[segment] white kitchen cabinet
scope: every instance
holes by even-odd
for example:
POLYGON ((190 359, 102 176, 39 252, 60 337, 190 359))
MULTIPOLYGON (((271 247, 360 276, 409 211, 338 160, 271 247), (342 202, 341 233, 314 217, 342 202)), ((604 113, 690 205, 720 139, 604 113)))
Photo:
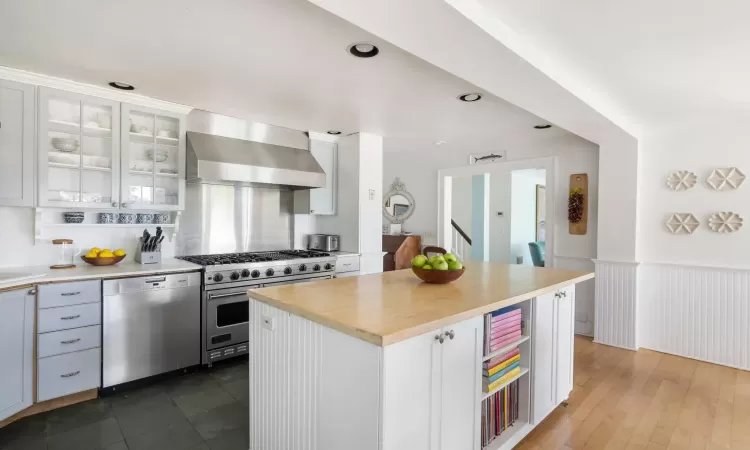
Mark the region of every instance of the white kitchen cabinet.
POLYGON ((560 290, 558 296, 556 303, 556 318, 557 322, 556 333, 556 382, 555 405, 559 404, 567 400, 573 388, 574 333, 575 321, 575 286, 573 285, 560 290))
POLYGON ((0 206, 34 206, 34 175, 35 171, 33 166, 34 156, 34 86, 10 81, 0 80, 0 162, 0 206))
POLYGON ((119 201, 120 163, 120 110, 118 102, 80 94, 40 87, 39 92, 38 136, 38 205, 44 207, 116 209, 119 201))
POLYGON ((318 163, 326 174, 326 183, 325 187, 307 190, 299 190, 295 191, 294 200, 294 205, 295 213, 300 214, 327 215, 337 215, 338 164, 338 143, 312 139, 310 141, 310 151, 318 163))
POLYGON ((0 293, 0 342, 4 343, 0 347, 0 392, 0 421, 32 405, 33 401, 33 359, 35 295, 31 289, 18 290, 0 293))
POLYGON ((533 423, 538 424, 559 404, 567 399, 573 387, 574 322, 575 318, 574 303, 575 287, 571 285, 556 292, 537 297, 534 301, 533 340, 533 423))
POLYGON ((479 448, 479 404, 481 385, 481 334, 484 330, 482 317, 476 317, 457 324, 386 347, 384 354, 383 431, 383 450, 393 450, 407 448, 415 450, 445 449, 472 450, 479 448))
POLYGON ((184 209, 186 157, 185 138, 185 117, 179 114, 123 103, 121 107, 121 143, 122 161, 121 207, 136 210, 176 211, 184 209))
POLYGON ((555 407, 555 390, 556 386, 555 373, 555 343, 556 321, 555 306, 557 293, 549 293, 537 297, 533 300, 534 304, 532 340, 533 344, 532 391, 532 404, 533 424, 539 424, 555 407))

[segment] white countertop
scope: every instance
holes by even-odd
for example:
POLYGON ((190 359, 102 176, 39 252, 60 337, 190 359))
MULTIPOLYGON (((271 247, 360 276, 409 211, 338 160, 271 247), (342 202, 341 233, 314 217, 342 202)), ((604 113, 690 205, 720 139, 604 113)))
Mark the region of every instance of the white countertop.
POLYGON ((332 252, 326 252, 334 256, 340 257, 351 256, 361 256, 361 254, 359 253, 340 251, 336 251, 332 252))
POLYGON ((160 264, 141 265, 132 260, 127 260, 112 266, 94 266, 81 261, 73 269, 51 269, 47 266, 15 267, 0 269, 0 291, 18 286, 45 283, 72 281, 84 279, 103 279, 155 274, 160 273, 181 272, 193 270, 197 271, 203 269, 200 265, 177 259, 166 259, 160 264))

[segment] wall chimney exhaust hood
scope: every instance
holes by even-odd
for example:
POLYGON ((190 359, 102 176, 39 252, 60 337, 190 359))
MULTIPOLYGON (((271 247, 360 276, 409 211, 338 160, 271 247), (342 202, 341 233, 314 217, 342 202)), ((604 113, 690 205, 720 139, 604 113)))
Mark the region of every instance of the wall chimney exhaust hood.
POLYGON ((201 111, 193 111, 188 118, 188 130, 207 130, 212 134, 194 131, 187 131, 187 181, 198 180, 204 183, 238 183, 254 185, 273 185, 291 189, 311 189, 325 186, 326 174, 307 148, 307 138, 304 133, 263 124, 253 123, 201 111), (253 137, 248 131, 258 128, 258 124, 265 127, 266 143, 253 140, 240 139, 233 136, 253 137), (267 142, 269 137, 274 138, 280 145, 267 142))

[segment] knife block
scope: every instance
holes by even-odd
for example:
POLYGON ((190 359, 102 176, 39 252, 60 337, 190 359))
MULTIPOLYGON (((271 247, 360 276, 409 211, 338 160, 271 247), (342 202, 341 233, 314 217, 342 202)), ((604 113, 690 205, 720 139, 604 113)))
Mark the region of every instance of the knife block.
POLYGON ((161 245, 158 245, 156 251, 146 252, 141 251, 140 247, 136 248, 135 261, 143 265, 148 264, 160 264, 162 260, 161 253, 161 245))

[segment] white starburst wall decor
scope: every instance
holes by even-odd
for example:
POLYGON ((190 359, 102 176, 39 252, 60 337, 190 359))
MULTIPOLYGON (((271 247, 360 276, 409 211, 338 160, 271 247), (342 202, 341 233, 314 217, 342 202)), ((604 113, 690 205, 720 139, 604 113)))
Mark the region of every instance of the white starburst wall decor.
POLYGON ((666 223, 667 228, 674 234, 692 234, 700 224, 698 220, 693 214, 687 213, 674 213, 669 218, 666 223))
POLYGON ((668 177, 667 180, 667 186, 673 190, 678 191, 685 191, 691 188, 696 184, 697 178, 696 174, 690 171, 682 170, 671 173, 668 177))
POLYGON ((716 212, 709 219, 709 227, 714 231, 720 233, 731 233, 740 229, 743 225, 743 219, 739 214, 731 212, 716 212))
POLYGON ((738 189, 743 183, 746 177, 742 171, 735 167, 731 167, 729 168, 718 168, 713 170, 707 179, 707 183, 716 191, 721 191, 733 189, 738 189))

